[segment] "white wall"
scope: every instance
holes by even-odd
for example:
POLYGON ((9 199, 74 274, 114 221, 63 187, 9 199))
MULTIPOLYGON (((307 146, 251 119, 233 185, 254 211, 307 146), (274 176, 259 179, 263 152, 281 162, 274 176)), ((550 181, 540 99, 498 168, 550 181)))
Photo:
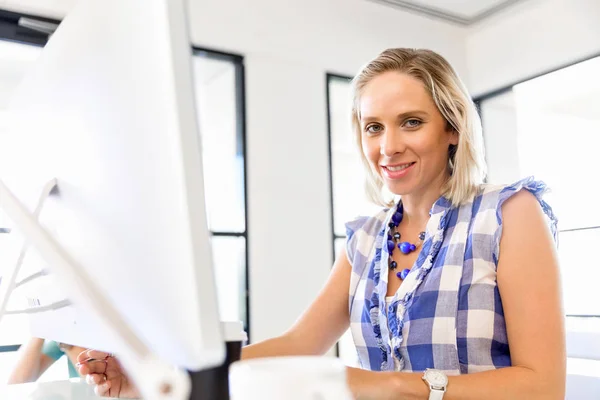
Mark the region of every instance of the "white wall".
MULTIPOLYGON (((192 40, 195 45, 242 54, 245 58, 246 76, 248 184, 249 192, 249 239, 251 307, 251 334, 254 341, 281 333, 290 326, 311 302, 326 279, 332 263, 330 200, 328 168, 325 73, 333 72, 351 75, 363 64, 386 47, 427 47, 443 53, 462 74, 466 69, 465 44, 465 29, 420 17, 364 0, 304 0, 298 3, 279 0, 193 0, 190 9, 192 40)), ((36 14, 37 9, 58 19, 67 12, 74 0, 55 1, 56 8, 48 0, 4 0, 15 9, 36 14)))
POLYGON ((78 0, 0 0, 0 8, 3 9, 16 11, 22 13, 46 17, 56 19, 62 19, 78 0))
POLYGON ((514 7, 470 30, 467 40, 468 82, 471 92, 476 96, 505 86, 590 56, 600 54, 600 0, 528 0, 521 5, 514 7))
POLYGON ((294 3, 279 0, 229 1, 212 1, 194 1, 191 10, 192 33, 194 44, 239 53, 245 56, 247 87, 249 228, 252 340, 260 340, 282 332, 290 326, 311 302, 326 279, 332 262, 330 200, 328 169, 325 75, 327 71, 352 75, 364 63, 386 47, 396 46, 427 47, 440 51, 452 61, 460 71, 465 69, 463 29, 432 21, 363 0, 306 0, 294 3))

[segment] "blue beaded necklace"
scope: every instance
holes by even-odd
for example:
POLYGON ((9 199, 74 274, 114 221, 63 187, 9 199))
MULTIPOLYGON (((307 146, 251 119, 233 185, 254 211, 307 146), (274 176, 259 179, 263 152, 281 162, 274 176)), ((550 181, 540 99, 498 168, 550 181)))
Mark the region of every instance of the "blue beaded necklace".
MULTIPOLYGON (((398 265, 392 258, 392 254, 396 247, 404 254, 409 254, 415 251, 423 242, 425 238, 425 232, 421 232, 419 235, 419 242, 413 244, 409 242, 400 242, 401 234, 396 230, 402 220, 403 215, 401 203, 399 203, 395 212, 392 216, 389 226, 390 230, 388 234, 388 238, 387 243, 389 255, 389 268, 394 271, 398 265)), ((401 271, 396 273, 396 275, 399 279, 404 280, 410 271, 410 269, 406 268, 401 271)))

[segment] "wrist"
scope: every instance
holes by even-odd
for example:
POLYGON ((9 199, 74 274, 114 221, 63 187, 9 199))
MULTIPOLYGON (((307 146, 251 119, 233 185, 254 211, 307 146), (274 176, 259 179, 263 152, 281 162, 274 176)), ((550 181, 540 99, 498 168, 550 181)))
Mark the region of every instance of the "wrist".
POLYGON ((392 386, 391 390, 395 393, 398 398, 402 398, 404 400, 425 400, 429 398, 430 389, 422 379, 421 374, 417 373, 397 372, 393 372, 393 378, 389 380, 392 386))
POLYGON ((59 342, 58 345, 58 346, 63 353, 66 353, 74 347, 71 345, 59 342))

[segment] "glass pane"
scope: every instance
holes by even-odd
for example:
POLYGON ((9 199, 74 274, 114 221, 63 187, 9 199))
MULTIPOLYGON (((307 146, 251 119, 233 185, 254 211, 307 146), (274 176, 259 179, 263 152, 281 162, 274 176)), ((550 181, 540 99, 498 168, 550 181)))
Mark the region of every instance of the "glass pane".
MULTIPOLYGON (((517 113, 513 90, 482 102, 481 107, 482 121, 485 146, 486 150, 485 154, 488 170, 487 179, 490 184, 503 184, 515 182, 523 177, 520 166, 518 140, 519 134, 517 126, 517 113)), ((545 175, 538 178, 546 179, 545 175)))
POLYGON ((374 214, 378 208, 367 200, 364 184, 365 180, 363 167, 359 151, 354 139, 351 124, 351 111, 350 84, 348 80, 333 77, 329 82, 329 97, 331 136, 332 175, 333 179, 332 186, 334 222, 334 230, 336 235, 345 235, 344 223, 360 215, 367 215, 374 214))
POLYGON ((246 267, 245 263, 246 247, 245 238, 227 237, 213 237, 212 242, 213 254, 220 311, 222 320, 227 321, 232 321, 239 320, 244 321, 244 326, 248 326, 247 322, 246 307, 246 267))
POLYGON ((600 194, 600 186, 592 183, 594 177, 600 170, 597 165, 597 149, 600 144, 600 101, 600 83, 596 78, 600 65, 600 56, 514 86, 512 91, 484 101, 482 107, 490 182, 495 183, 508 183, 522 177, 533 175, 547 183, 551 190, 546 198, 559 218, 561 230, 600 226, 600 210, 592 204, 600 194))
POLYGON ((600 84, 597 79, 597 72, 600 68, 600 57, 593 59, 529 81, 514 87, 519 137, 519 158, 523 175, 534 174, 545 180, 553 190, 549 198, 560 220, 560 230, 593 226, 600 226, 600 210, 592 205, 600 194, 600 187, 592 182, 593 178, 600 170, 597 164, 597 149, 600 145, 600 117, 599 110, 600 84))
POLYGON ((591 253, 590 249, 596 248, 600 243, 600 229, 561 232, 559 236, 559 253, 562 275, 563 291, 565 311, 567 315, 600 315, 600 297, 597 286, 600 279, 600 260, 591 253))
POLYGON ((202 138, 207 208, 210 227, 212 231, 245 232, 244 171, 243 145, 238 127, 239 111, 237 105, 236 85, 238 84, 236 76, 236 64, 230 61, 217 60, 198 55, 194 59, 195 80, 200 132, 202 138))

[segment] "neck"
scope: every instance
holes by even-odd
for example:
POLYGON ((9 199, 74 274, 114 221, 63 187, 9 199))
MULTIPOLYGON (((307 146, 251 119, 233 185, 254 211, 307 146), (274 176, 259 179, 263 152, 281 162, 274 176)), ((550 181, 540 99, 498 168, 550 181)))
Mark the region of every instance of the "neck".
POLYGON ((442 193, 442 189, 448 178, 447 174, 443 174, 424 189, 402 196, 402 199, 404 220, 411 225, 416 224, 420 226, 425 225, 430 217, 429 213, 434 203, 438 200, 442 193))

